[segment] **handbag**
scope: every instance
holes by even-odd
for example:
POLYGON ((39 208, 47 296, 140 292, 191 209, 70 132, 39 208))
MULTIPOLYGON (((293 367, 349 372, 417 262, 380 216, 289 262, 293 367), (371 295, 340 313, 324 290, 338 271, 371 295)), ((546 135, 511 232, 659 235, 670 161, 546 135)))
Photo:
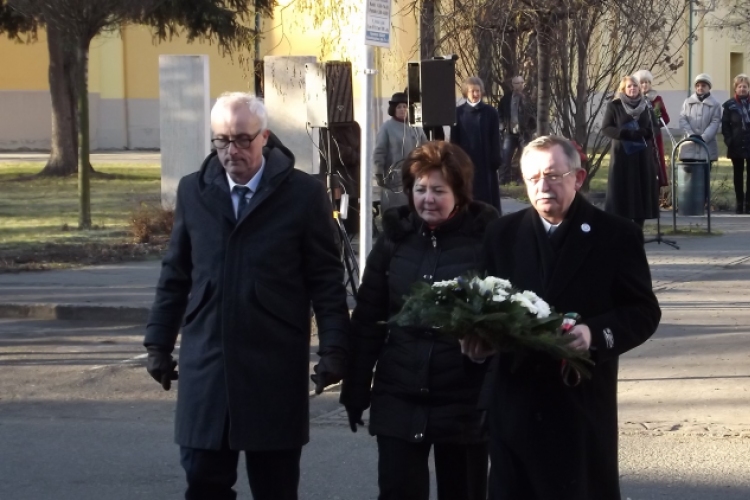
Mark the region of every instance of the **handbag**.
MULTIPOLYGON (((625 154, 630 155, 637 153, 647 148, 646 142, 644 138, 640 138, 636 140, 621 140, 625 154)), ((622 125, 622 130, 638 130, 640 127, 638 121, 632 120, 622 125)))

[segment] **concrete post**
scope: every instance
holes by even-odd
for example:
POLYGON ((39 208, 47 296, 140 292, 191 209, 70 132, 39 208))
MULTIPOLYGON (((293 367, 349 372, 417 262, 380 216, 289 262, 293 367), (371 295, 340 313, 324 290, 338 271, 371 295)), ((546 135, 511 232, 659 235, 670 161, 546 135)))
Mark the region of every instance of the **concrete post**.
POLYGON ((268 127, 277 135, 284 145, 292 151, 295 156, 295 167, 310 174, 319 173, 320 169, 319 155, 315 154, 318 130, 306 130, 307 116, 307 106, 305 94, 305 86, 306 64, 318 62, 316 56, 265 56, 264 61, 264 102, 268 111, 268 127))
POLYGON ((162 205, 166 208, 174 206, 178 182, 184 176, 198 170, 202 161, 210 153, 210 104, 209 61, 207 55, 160 55, 159 60, 161 172, 161 193, 162 205))

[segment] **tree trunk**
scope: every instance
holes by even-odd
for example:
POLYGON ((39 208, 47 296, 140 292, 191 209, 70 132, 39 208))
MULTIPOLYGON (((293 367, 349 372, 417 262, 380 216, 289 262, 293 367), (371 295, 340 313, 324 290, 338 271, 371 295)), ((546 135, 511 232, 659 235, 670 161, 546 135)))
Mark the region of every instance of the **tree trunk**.
POLYGON ((77 153, 77 130, 75 116, 76 105, 74 81, 75 69, 75 54, 71 46, 65 39, 58 29, 52 23, 47 27, 49 62, 49 82, 52 105, 51 150, 50 157, 46 165, 40 174, 61 176, 70 175, 77 171, 78 158, 77 153))
POLYGON ((78 173, 79 217, 79 229, 91 229, 90 171, 89 167, 90 145, 88 83, 88 60, 90 40, 82 38, 81 38, 76 45, 77 92, 78 96, 78 128, 79 132, 78 173))
POLYGON ((539 12, 537 20, 537 44, 538 82, 537 105, 537 136, 549 135, 550 129, 550 99, 551 89, 550 70, 551 66, 550 61, 550 34, 552 18, 551 13, 539 12))
POLYGON ((435 0, 423 0, 420 15, 420 51, 421 59, 428 59, 434 57, 436 48, 435 31, 435 0))
POLYGON ((492 34, 487 28, 486 17, 487 13, 486 9, 481 9, 479 14, 475 20, 474 37, 477 50, 477 76, 483 81, 485 88, 485 95, 489 103, 495 102, 494 84, 495 76, 493 74, 493 43, 492 34))
POLYGON ((588 20, 581 24, 583 25, 576 32, 576 59, 577 63, 575 101, 576 110, 574 135, 575 139, 582 147, 586 151, 588 144, 588 133, 587 129, 588 117, 587 109, 588 93, 587 91, 589 46, 590 42, 588 24, 588 20))

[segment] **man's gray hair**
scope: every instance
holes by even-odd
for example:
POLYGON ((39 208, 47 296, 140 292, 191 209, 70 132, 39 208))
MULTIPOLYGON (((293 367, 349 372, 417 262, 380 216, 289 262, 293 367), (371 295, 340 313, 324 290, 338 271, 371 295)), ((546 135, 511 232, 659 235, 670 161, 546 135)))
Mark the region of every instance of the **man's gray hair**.
POLYGON ((525 146, 521 158, 521 165, 523 165, 525 158, 530 151, 547 151, 551 149, 555 146, 560 146, 566 156, 568 165, 571 171, 576 171, 581 169, 581 160, 577 149, 571 143, 568 139, 558 136, 550 135, 536 138, 525 146))
POLYGON ((249 110, 260 122, 261 130, 265 130, 268 126, 267 113, 263 100, 250 93, 242 92, 225 92, 218 97, 211 111, 211 121, 212 123, 219 118, 220 113, 229 110, 233 110, 239 107, 246 106, 249 110))

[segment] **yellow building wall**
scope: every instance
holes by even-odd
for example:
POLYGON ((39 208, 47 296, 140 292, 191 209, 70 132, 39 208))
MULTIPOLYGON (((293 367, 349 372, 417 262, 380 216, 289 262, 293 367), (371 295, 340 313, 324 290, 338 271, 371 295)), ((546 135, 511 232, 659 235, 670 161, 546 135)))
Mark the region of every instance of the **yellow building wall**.
POLYGON ((220 55, 216 46, 200 42, 189 43, 184 39, 175 39, 154 45, 150 29, 140 26, 128 26, 123 30, 122 37, 124 47, 125 85, 128 98, 135 99, 159 99, 159 82, 158 59, 161 54, 181 55, 205 54, 209 56, 209 61, 211 96, 213 98, 228 90, 247 90, 252 88, 252 77, 246 80, 243 70, 237 61, 220 55))
POLYGON ((0 37, 0 63, 3 69, 0 73, 0 91, 12 90, 29 91, 41 91, 48 90, 48 52, 45 32, 40 32, 37 42, 29 44, 18 43, 7 39, 7 37, 0 37))

